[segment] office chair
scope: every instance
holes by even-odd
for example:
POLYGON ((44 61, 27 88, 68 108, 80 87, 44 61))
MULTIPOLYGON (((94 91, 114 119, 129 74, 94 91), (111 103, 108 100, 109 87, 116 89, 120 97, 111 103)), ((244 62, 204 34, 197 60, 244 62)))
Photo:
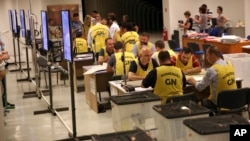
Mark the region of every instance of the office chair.
POLYGON ((240 88, 238 89, 228 90, 224 90, 220 92, 219 91, 217 102, 218 115, 223 114, 232 114, 236 113, 241 114, 241 113, 249 110, 249 106, 250 98, 249 99, 250 93, 250 89, 248 88, 240 88), (246 106, 247 104, 247 108, 246 106))
POLYGON ((173 40, 168 40, 168 44, 170 48, 171 49, 176 52, 180 52, 182 49, 182 48, 177 46, 177 43, 173 40))
POLYGON ((193 92, 189 92, 191 93, 187 93, 182 95, 174 95, 167 98, 166 103, 173 103, 181 101, 192 101, 196 102, 197 100, 196 94, 193 92))
MULTIPOLYGON (((44 72, 44 76, 45 80, 46 88, 48 88, 47 80, 46 71, 48 74, 48 66, 47 61, 43 56, 42 58, 41 56, 37 58, 37 62, 39 69, 39 82, 38 86, 40 87, 41 73, 42 72, 44 72)), ((65 73, 58 68, 53 68, 55 69, 51 69, 51 73, 56 73, 57 81, 57 85, 58 83, 58 74, 60 71, 63 75, 65 73)), ((64 86, 65 84, 65 77, 63 77, 64 79, 64 86)))
POLYGON ((199 46, 200 45, 194 42, 188 42, 187 45, 190 49, 191 47, 191 49, 193 53, 198 59, 202 67, 204 63, 203 64, 203 59, 204 51, 202 50, 200 50, 199 46))

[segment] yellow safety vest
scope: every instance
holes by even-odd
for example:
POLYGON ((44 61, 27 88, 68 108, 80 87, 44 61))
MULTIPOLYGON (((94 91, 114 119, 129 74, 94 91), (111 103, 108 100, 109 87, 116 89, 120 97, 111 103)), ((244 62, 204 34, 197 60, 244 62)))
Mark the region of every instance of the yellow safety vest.
POLYGON ((90 28, 91 25, 88 25, 84 24, 83 26, 84 34, 84 38, 87 38, 88 34, 88 32, 90 28))
POLYGON ((172 50, 170 49, 166 51, 168 51, 170 55, 170 57, 176 56, 177 57, 176 53, 172 50))
MULTIPOLYGON (((115 72, 116 75, 123 75, 124 73, 123 65, 122 56, 123 53, 121 52, 116 53, 114 54, 116 59, 115 72)), ((135 59, 133 54, 129 52, 125 52, 124 55, 125 53, 125 65, 126 73, 127 75, 130 65, 130 63, 135 59)))
POLYGON ((178 55, 176 58, 176 67, 181 68, 183 70, 185 70, 193 68, 193 65, 192 58, 191 56, 188 62, 187 65, 185 65, 182 63, 180 58, 179 57, 178 55))
POLYGON ((85 39, 81 38, 77 38, 76 37, 75 42, 76 53, 83 53, 88 52, 87 41, 85 39))
POLYGON ((212 66, 217 73, 218 74, 217 83, 216 95, 214 94, 212 94, 212 86, 210 86, 210 90, 211 94, 210 93, 209 99, 215 102, 217 101, 218 93, 223 90, 237 89, 237 87, 235 77, 234 69, 231 63, 227 62, 228 63, 227 65, 223 65, 215 64, 212 66))
MULTIPOLYGON (((140 51, 142 47, 141 48, 141 43, 140 42, 136 42, 137 50, 138 55, 137 53, 138 56, 140 52, 140 51)), ((153 44, 150 42, 148 42, 147 47, 151 50, 152 50, 153 44)))
POLYGON ((98 24, 91 27, 92 34, 91 32, 92 41, 93 40, 95 40, 95 43, 92 44, 92 50, 95 52, 99 52, 102 47, 105 47, 105 41, 109 36, 109 30, 107 26, 106 25, 98 24))
POLYGON ((151 71, 153 68, 152 58, 151 60, 150 58, 150 62, 149 62, 147 70, 143 70, 140 65, 139 62, 139 60, 137 59, 135 60, 137 67, 136 75, 141 76, 146 76, 150 70, 151 71))
POLYGON ((182 95, 183 93, 183 77, 181 69, 174 66, 168 66, 162 65, 164 66, 157 67, 156 70, 157 74, 156 83, 154 89, 154 93, 162 98, 162 104, 165 104, 168 97, 174 95, 182 95))
POLYGON ((134 46, 135 43, 139 40, 139 36, 137 32, 133 31, 129 31, 125 33, 124 33, 121 38, 121 39, 123 42, 125 46, 125 50, 128 52, 132 52, 132 50, 134 46))
POLYGON ((114 37, 116 38, 114 39, 117 43, 117 41, 122 41, 120 33, 120 30, 118 30, 117 32, 116 30, 114 37))

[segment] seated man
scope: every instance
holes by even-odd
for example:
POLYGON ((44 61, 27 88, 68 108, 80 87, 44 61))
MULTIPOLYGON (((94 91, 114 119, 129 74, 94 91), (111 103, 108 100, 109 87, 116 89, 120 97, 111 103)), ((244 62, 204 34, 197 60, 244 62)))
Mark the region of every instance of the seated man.
POLYGON ((129 71, 128 76, 129 80, 141 80, 145 78, 145 77, 148 73, 150 71, 154 68, 158 67, 156 60, 152 59, 151 56, 151 50, 149 48, 145 47, 143 47, 140 52, 139 57, 140 58, 138 58, 132 62, 131 62, 129 71))
POLYGON ((107 70, 107 72, 114 72, 114 75, 127 75, 129 67, 131 62, 135 59, 133 54, 129 52, 124 51, 124 58, 123 56, 123 52, 124 46, 123 48, 123 43, 118 41, 119 42, 114 43, 114 49, 115 53, 112 55, 110 57, 108 61, 107 70), (125 71, 124 68, 124 64, 125 66, 125 71))
POLYGON ((155 50, 155 45, 149 41, 150 37, 150 35, 148 33, 144 32, 140 35, 140 40, 136 42, 134 46, 133 45, 132 53, 137 57, 139 54, 140 50, 142 47, 143 46, 147 46, 152 52, 153 53, 154 53, 156 49, 155 50))
POLYGON ((146 77, 142 82, 142 87, 146 87, 146 88, 151 86, 154 90, 153 93, 161 97, 162 99, 162 104, 165 104, 168 97, 174 95, 182 95, 183 93, 183 87, 187 86, 186 85, 186 80, 185 76, 179 67, 172 66, 170 56, 168 52, 169 51, 161 51, 158 56, 160 64, 160 66, 156 68, 149 72, 149 73, 146 77))
MULTIPOLYGON (((155 42, 156 53, 155 51, 151 57, 152 58, 156 60, 159 65, 159 61, 158 56, 159 52, 165 50, 165 43, 161 40, 159 40, 155 42)), ((168 51, 170 55, 170 57, 176 56, 175 52, 173 50, 169 49, 168 51)))
POLYGON ((201 68, 200 64, 198 60, 192 53, 192 52, 191 48, 185 47, 183 49, 177 57, 173 56, 171 60, 172 65, 173 65, 182 69, 183 73, 186 74, 198 73, 201 72, 201 68))
POLYGON ((112 38, 107 38, 105 41, 106 47, 101 48, 99 53, 98 60, 98 64, 101 64, 108 61, 109 57, 114 53, 114 42, 112 38))
POLYGON ((216 107, 217 101, 218 93, 223 90, 237 89, 235 77, 234 69, 231 63, 228 62, 222 59, 222 56, 218 48, 214 46, 210 46, 207 50, 206 52, 206 56, 209 63, 214 64, 209 68, 208 68, 206 73, 202 80, 198 82, 192 77, 188 78, 188 82, 195 86, 195 88, 199 91, 203 90, 204 89, 208 86, 210 86, 210 96, 207 98, 202 100, 202 105, 208 108, 213 112, 217 111, 217 105, 216 107))

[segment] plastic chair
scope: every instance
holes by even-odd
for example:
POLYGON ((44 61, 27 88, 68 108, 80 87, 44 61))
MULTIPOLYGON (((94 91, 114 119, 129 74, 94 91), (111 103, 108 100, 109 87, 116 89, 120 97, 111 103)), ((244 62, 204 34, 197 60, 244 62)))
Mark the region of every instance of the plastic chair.
POLYGON ((204 51, 202 50, 200 50, 199 46, 200 45, 194 42, 189 42, 188 41, 187 46, 190 47, 193 53, 198 59, 202 67, 204 63, 203 64, 203 59, 204 51))
MULTIPOLYGON (((48 73, 48 66, 47 61, 43 56, 42 58, 41 56, 37 58, 37 62, 39 69, 39 86, 40 88, 41 73, 42 72, 44 72, 44 76, 45 80, 46 88, 48 88, 46 73, 48 73)), ((57 85, 58 83, 58 76, 59 72, 62 72, 64 75, 64 72, 57 68, 53 68, 55 69, 51 69, 51 73, 56 73, 57 81, 57 85)), ((64 86, 65 84, 65 77, 63 77, 64 79, 64 86)))
POLYGON ((244 111, 248 111, 249 107, 250 98, 249 97, 250 89, 248 88, 241 88, 237 89, 229 90, 224 90, 220 92, 219 91, 217 102, 218 112, 219 116, 221 114, 230 114, 239 113, 237 114, 244 112, 244 111), (228 110, 223 110, 223 108, 226 109, 228 110), (247 104, 247 108, 246 106, 247 104))
POLYGON ((196 103, 197 99, 196 94, 193 92, 189 93, 188 93, 181 95, 174 95, 167 98, 166 103, 171 103, 183 101, 195 101, 196 103))
POLYGON ((173 40, 168 40, 168 44, 171 50, 172 49, 174 51, 179 52, 183 49, 182 48, 177 46, 177 43, 173 40))

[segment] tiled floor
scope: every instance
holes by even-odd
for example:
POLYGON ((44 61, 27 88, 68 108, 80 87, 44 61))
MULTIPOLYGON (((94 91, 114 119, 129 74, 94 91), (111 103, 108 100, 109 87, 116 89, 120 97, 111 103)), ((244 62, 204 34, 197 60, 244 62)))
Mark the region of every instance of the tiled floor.
MULTIPOLYGON (((26 71, 22 72, 9 72, 7 75, 7 87, 8 101, 15 104, 16 108, 8 110, 10 111, 5 118, 5 122, 6 124, 5 129, 6 141, 46 141, 63 139, 69 137, 68 134, 69 133, 67 129, 59 119, 58 116, 55 116, 49 113, 46 114, 34 115, 34 111, 45 110, 49 107, 43 99, 33 98, 27 98, 23 99, 23 92, 35 91, 35 85, 32 83, 27 81, 25 82, 17 82, 17 78, 18 79, 27 77, 25 75, 26 71)), ((90 109, 86 102, 85 96, 84 92, 75 93, 76 108, 76 112, 77 136, 114 132, 112 123, 112 119, 111 110, 98 114, 91 110, 90 109)), ((61 81, 59 85, 56 85, 56 76, 52 74, 53 86, 53 99, 55 108, 65 107, 69 107, 70 111, 65 111, 59 112, 59 114, 63 120, 68 126, 72 131, 71 103, 69 81, 67 81, 67 86, 63 86, 63 81, 61 81)), ((161 34, 155 34, 151 37, 151 41, 154 42, 159 39, 161 39, 161 34)), ((16 65, 11 65, 8 69, 15 69, 16 65)), ((32 78, 35 75, 32 68, 31 74, 32 78)), ((42 87, 46 86, 42 79, 42 87)), ((50 97, 45 96, 48 102, 50 97)), ((24 63, 23 66, 27 66, 24 63)))

